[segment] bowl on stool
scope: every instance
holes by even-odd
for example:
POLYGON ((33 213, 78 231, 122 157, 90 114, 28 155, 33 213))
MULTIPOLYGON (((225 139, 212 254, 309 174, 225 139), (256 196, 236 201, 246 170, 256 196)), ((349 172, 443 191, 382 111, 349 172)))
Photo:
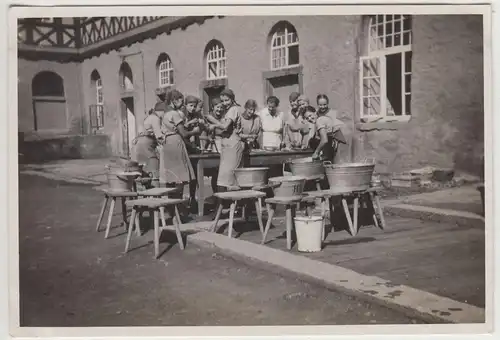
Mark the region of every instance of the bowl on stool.
POLYGON ((234 170, 234 172, 238 186, 241 188, 253 188, 253 187, 266 185, 268 180, 268 175, 269 167, 250 167, 248 168, 239 168, 234 170))
POLYGON ((282 176, 278 177, 273 177, 269 179, 269 184, 273 186, 274 197, 301 198, 305 186, 306 178, 301 176, 282 176))

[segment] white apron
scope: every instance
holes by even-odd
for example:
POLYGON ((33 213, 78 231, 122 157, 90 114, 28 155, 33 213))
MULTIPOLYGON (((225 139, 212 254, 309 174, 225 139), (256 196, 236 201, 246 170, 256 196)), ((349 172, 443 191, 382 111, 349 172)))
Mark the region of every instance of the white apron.
POLYGON ((270 118, 269 116, 265 117, 261 116, 262 124, 262 147, 275 147, 279 148, 282 142, 283 114, 279 114, 274 118, 270 118))

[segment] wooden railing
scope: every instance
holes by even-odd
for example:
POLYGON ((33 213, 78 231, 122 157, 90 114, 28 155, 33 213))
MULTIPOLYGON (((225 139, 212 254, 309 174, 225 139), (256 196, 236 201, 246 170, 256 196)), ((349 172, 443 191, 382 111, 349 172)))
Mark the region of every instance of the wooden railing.
POLYGON ((81 45, 82 47, 91 45, 104 40, 145 25, 152 22, 164 18, 159 16, 136 16, 134 17, 101 17, 81 18, 80 28, 81 26, 81 45))

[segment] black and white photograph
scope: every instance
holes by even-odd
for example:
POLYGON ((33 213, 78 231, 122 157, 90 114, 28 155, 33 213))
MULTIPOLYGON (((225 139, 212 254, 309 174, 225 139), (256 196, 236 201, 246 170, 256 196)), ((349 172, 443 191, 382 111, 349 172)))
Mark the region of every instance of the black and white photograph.
POLYGON ((11 178, 16 194, 18 228, 10 240, 10 255, 18 257, 9 289, 16 292, 11 314, 17 332, 44 328, 147 327, 191 327, 208 335, 218 326, 353 326, 354 332, 369 333, 384 325, 407 326, 407 333, 433 332, 429 327, 469 325, 461 329, 491 331, 492 292, 491 219, 491 141, 491 5, 400 6, 246 6, 213 8, 170 6, 114 8, 18 9, 9 32, 13 55, 10 85, 15 87, 9 118, 17 129, 17 161, 11 178), (158 16, 129 16, 144 13, 158 16))

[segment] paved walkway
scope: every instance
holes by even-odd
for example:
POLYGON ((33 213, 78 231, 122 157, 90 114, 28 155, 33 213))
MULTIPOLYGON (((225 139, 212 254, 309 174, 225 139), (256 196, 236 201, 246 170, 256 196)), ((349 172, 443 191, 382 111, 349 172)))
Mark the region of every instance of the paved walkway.
MULTIPOLYGON (((298 253, 296 246, 292 249, 292 253, 347 268, 366 275, 379 277, 398 284, 406 285, 455 300, 480 307, 485 307, 485 240, 484 231, 477 228, 466 228, 450 224, 397 217, 387 217, 388 228, 384 231, 374 227, 363 227, 357 236, 353 237, 345 230, 331 231, 327 236, 324 249, 317 253, 298 253)), ((285 229, 283 220, 278 220, 269 232, 266 245, 273 248, 286 251, 285 229)), ((235 229, 240 240, 261 243, 261 232, 255 229, 255 222, 252 221, 248 226, 238 224, 235 229), (246 231, 241 234, 237 233, 242 229, 246 231)))

